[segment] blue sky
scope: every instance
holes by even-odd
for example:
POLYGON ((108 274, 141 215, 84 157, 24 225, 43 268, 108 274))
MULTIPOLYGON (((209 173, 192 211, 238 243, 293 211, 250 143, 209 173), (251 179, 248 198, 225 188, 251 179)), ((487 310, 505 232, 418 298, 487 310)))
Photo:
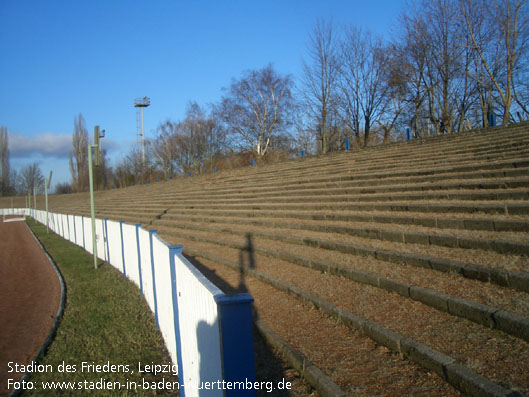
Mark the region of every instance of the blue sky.
POLYGON ((18 169, 29 162, 38 161, 45 176, 53 169, 53 184, 70 181, 68 162, 74 116, 82 112, 91 135, 95 124, 107 130, 107 136, 103 141, 113 163, 120 159, 136 141, 136 114, 133 105, 134 99, 145 95, 151 98, 151 106, 145 110, 145 129, 147 137, 154 136, 156 127, 166 119, 181 120, 189 100, 205 106, 218 101, 222 94, 222 87, 226 87, 245 70, 262 68, 271 62, 279 73, 292 75, 296 80, 301 74, 301 60, 306 52, 310 32, 317 18, 331 19, 337 27, 357 25, 389 38, 403 9, 405 0, 373 0, 369 1, 345 0, 218 0, 214 1, 124 0, 0 0, 0 125, 7 126, 10 136, 11 166, 18 169))

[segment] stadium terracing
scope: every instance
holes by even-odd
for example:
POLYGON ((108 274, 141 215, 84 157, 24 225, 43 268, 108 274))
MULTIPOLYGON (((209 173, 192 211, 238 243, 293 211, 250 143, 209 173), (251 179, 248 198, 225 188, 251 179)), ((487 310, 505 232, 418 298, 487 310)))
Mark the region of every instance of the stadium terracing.
MULTIPOLYGON (((321 370, 345 393, 401 395, 407 394, 452 395, 458 390, 472 395, 478 382, 487 380, 490 393, 513 391, 529 394, 529 123, 498 127, 295 160, 119 189, 96 192, 96 216, 154 228, 169 243, 184 245, 184 253, 215 283, 226 292, 248 290, 255 299, 256 324, 263 332, 276 335, 321 370)), ((88 193, 50 196, 50 211, 90 216, 90 203, 88 193)), ((39 197, 37 207, 43 209, 44 200, 39 197)), ((2 198, 3 207, 11 204, 2 198)))

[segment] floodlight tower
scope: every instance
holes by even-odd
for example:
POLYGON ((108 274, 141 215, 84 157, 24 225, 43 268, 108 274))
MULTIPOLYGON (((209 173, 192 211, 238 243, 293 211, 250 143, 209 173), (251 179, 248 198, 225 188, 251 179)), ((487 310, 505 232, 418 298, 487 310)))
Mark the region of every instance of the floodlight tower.
POLYGON ((145 153, 144 124, 143 109, 150 106, 150 98, 145 96, 142 98, 135 98, 134 105, 137 109, 137 116, 139 113, 139 118, 137 117, 137 125, 138 135, 140 135, 142 140, 142 165, 145 166, 145 153))

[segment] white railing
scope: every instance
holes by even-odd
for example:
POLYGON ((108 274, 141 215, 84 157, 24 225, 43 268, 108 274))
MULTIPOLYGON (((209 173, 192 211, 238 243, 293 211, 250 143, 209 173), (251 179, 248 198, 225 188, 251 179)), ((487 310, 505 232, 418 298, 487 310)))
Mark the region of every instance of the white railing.
MULTIPOLYGON (((172 360, 179 370, 180 392, 182 396, 253 396, 256 392, 241 386, 255 382, 251 311, 252 297, 248 294, 226 295, 198 271, 182 254, 182 246, 170 246, 157 235, 156 231, 145 230, 139 224, 135 226, 108 220, 95 219, 98 257, 114 267, 137 285, 155 315, 156 321, 172 360), (220 386, 231 385, 230 389, 214 387, 209 390, 205 389, 206 382, 220 386)), ((82 216, 48 213, 48 227, 62 237, 92 253, 92 241, 91 218, 82 216)), ((41 223, 46 224, 46 211, 31 209, 0 209, 2 215, 28 215, 41 223)))

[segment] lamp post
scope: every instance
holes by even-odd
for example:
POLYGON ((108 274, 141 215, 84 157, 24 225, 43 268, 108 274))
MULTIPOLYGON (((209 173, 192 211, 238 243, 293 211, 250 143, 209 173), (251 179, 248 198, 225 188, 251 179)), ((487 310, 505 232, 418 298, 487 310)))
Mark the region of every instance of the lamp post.
POLYGON ((49 233, 49 227, 48 208, 48 190, 50 186, 51 182, 52 175, 52 171, 50 170, 49 178, 45 180, 45 196, 46 216, 46 225, 47 233, 49 233))
POLYGON ((100 157, 100 138, 104 138, 105 130, 102 130, 100 136, 99 126, 94 126, 94 145, 88 145, 89 174, 91 208, 92 230, 93 258, 94 258, 94 268, 97 269, 97 243, 96 239, 95 216, 94 193, 93 171, 92 152, 92 148, 96 149, 95 150, 95 165, 99 167, 100 157))

